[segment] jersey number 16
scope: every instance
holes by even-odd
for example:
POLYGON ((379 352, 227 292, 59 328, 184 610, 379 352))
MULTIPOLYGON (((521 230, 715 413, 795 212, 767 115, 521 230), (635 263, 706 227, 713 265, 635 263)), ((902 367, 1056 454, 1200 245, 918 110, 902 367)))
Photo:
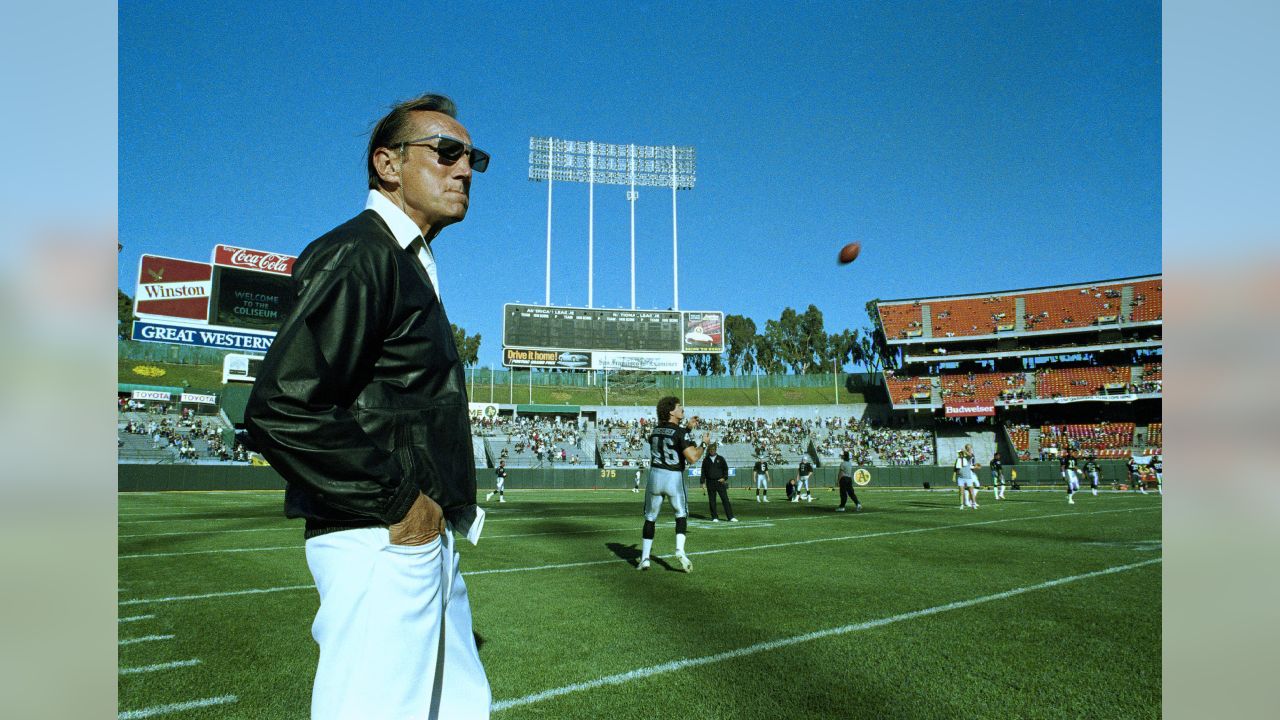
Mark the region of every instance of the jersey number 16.
POLYGON ((672 438, 655 435, 651 437, 651 460, 654 465, 678 466, 679 462, 679 456, 675 450, 672 438))

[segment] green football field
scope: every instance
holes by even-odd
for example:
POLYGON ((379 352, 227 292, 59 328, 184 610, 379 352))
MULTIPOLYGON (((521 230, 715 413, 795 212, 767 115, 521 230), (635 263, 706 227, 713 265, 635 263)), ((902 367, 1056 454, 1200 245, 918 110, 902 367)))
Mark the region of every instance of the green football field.
MULTIPOLYGON (((626 490, 508 492, 506 504, 482 503, 489 513, 479 546, 461 543, 462 565, 498 718, 1157 718, 1161 700, 1161 497, 1084 491, 1071 506, 1061 491, 1013 491, 1000 503, 984 491, 981 509, 961 511, 955 491, 863 489, 863 512, 835 513, 836 495, 823 488, 812 503, 790 504, 772 490, 769 504, 758 504, 741 488, 731 492, 741 523, 710 523, 704 494, 690 491, 689 575, 675 568, 670 507, 660 517, 651 571, 638 572, 642 496, 626 490)), ((119 717, 306 719, 317 650, 308 633, 318 602, 303 555, 301 523, 282 518, 282 493, 130 493, 119 495, 119 717)))

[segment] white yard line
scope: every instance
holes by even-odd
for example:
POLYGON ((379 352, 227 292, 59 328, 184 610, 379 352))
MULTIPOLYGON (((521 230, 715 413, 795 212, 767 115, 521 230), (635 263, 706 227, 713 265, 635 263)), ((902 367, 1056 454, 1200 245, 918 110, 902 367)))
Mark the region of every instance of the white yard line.
POLYGON ((877 628, 896 623, 1001 600, 1032 592, 1103 576, 1127 571, 1162 562, 1160 558, 1135 563, 1111 567, 1102 570, 1054 579, 993 594, 926 608, 860 623, 846 625, 756 644, 707 656, 686 658, 568 685, 493 703, 492 711, 496 713, 514 707, 533 704, 572 693, 644 679, 657 675, 742 657, 821 639, 877 628))
POLYGON ((123 538, 156 537, 230 533, 261 532, 276 532, 291 531, 296 533, 302 529, 302 525, 291 525, 286 527, 272 528, 262 528, 219 530, 209 530, 156 533, 146 533, 117 535, 118 539, 123 538))
POLYGON ((118 674, 122 675, 141 674, 197 665, 202 662, 198 659, 190 659, 150 665, 146 666, 128 667, 123 667, 119 669, 118 674))
POLYGON ((156 616, 153 614, 146 614, 135 616, 118 618, 118 623, 134 622, 152 619, 156 616))
POLYGON ((238 697, 234 695, 222 696, 146 708, 138 710, 123 711, 118 714, 118 720, 138 720, 155 716, 218 705, 238 702, 238 697))
MULTIPOLYGON (((689 555, 702 555, 748 551, 831 542, 917 533, 1068 516, 1084 516, 1160 509, 1152 506, 1151 508, 1131 508, 1077 513, 1073 512, 1026 516, 956 524, 813 539, 770 544, 690 552, 689 555)), ((312 584, 300 585, 153 598, 142 598, 120 601, 119 606, 184 601, 309 589, 314 588, 312 584)), ((461 574, 465 577, 494 574, 503 574, 624 563, 630 565, 629 561, 615 558, 601 560, 570 563, 546 564, 524 567, 469 571, 461 574)))
POLYGON ((206 554, 239 553, 299 549, 303 549, 305 545, 288 545, 286 546, 273 546, 249 548, 242 548, 173 552, 168 552, 122 555, 118 556, 119 560, 147 558, 181 556, 206 554))
POLYGON ((299 590, 314 589, 314 584, 305 584, 303 585, 283 586, 281 587, 218 592, 201 594, 158 598, 133 599, 119 602, 118 605, 125 606, 153 603, 162 603, 235 596, 262 594, 299 590))
POLYGON ((118 641, 118 645, 122 646, 135 644, 145 642, 172 640, 176 636, 170 633, 166 635, 152 635, 134 638, 122 639, 118 641))

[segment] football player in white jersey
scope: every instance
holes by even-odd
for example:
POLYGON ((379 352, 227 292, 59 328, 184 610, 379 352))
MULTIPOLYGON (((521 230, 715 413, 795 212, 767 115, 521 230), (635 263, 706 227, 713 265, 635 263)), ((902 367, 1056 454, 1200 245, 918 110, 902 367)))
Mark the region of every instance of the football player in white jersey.
MULTIPOLYGON (((684 410, 677 397, 666 396, 657 403, 657 424, 650 436, 650 471, 645 497, 645 520, 642 531, 642 547, 638 570, 650 569, 650 556, 658 516, 664 496, 671 504, 675 515, 676 529, 676 557, 685 573, 691 572, 692 564, 684 550, 687 531, 688 504, 684 483, 684 472, 686 464, 700 461, 704 450, 688 438, 689 434, 697 425, 696 419, 691 419, 688 428, 679 425, 684 418, 684 410)), ((702 433, 702 446, 709 442, 709 434, 702 433)))
POLYGON ((978 480, 975 471, 980 466, 976 463, 972 445, 966 444, 958 454, 953 473, 960 491, 962 503, 961 509, 969 508, 977 509, 978 480))

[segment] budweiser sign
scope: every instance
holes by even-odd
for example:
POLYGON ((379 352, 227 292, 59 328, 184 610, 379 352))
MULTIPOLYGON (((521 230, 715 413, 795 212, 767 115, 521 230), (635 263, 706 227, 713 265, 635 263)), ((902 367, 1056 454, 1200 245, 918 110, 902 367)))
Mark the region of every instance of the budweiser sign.
POLYGON ((218 266, 231 267, 271 273, 287 276, 291 274, 293 264, 297 258, 293 256, 277 253, 235 247, 220 244, 215 246, 213 264, 218 266))
POLYGON ((994 403, 971 402, 969 403, 944 403, 944 411, 946 417, 995 416, 995 408, 994 403))

